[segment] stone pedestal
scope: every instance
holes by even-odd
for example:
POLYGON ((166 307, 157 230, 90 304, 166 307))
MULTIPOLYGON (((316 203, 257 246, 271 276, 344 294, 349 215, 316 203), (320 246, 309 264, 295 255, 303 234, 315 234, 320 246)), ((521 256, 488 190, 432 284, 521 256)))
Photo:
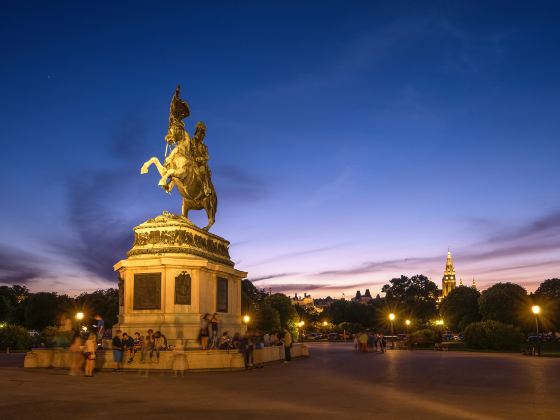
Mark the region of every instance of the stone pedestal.
POLYGON ((248 274, 235 269, 228 252, 229 242, 222 238, 202 230, 183 217, 165 213, 134 228, 135 240, 127 259, 119 261, 113 268, 119 273, 119 322, 116 327, 131 335, 137 332, 144 336, 148 329, 162 332, 171 344, 181 343, 189 348, 197 348, 201 317, 207 313, 218 313, 220 320, 220 334, 227 330, 232 335, 243 330, 241 315, 241 281, 248 274))

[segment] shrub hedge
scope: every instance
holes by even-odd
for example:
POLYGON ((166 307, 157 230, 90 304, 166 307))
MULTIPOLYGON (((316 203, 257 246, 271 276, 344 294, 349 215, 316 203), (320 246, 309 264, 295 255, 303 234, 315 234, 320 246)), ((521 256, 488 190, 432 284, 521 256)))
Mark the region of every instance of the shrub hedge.
POLYGON ((523 335, 518 328, 511 325, 502 323, 498 321, 489 320, 470 324, 464 331, 465 341, 465 345, 470 348, 478 349, 501 350, 519 350, 521 344, 523 339, 523 335))
POLYGON ((0 328, 0 349, 5 351, 8 347, 11 350, 24 350, 30 348, 30 344, 31 340, 28 331, 24 327, 13 325, 8 324, 0 328))

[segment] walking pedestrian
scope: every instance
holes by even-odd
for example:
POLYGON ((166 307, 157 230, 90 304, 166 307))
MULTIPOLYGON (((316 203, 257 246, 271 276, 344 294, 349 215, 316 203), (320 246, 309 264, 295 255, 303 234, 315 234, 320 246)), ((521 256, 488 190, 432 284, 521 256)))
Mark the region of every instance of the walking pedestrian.
POLYGON ((76 333, 69 348, 69 352, 71 353, 71 364, 69 373, 71 376, 75 376, 79 374, 82 369, 82 365, 84 361, 83 350, 83 344, 82 339, 79 333, 76 333))
POLYGON ((83 376, 89 377, 93 377, 94 366, 96 358, 97 343, 97 339, 95 333, 91 333, 86 341, 85 348, 85 356, 86 360, 85 367, 85 375, 83 376))

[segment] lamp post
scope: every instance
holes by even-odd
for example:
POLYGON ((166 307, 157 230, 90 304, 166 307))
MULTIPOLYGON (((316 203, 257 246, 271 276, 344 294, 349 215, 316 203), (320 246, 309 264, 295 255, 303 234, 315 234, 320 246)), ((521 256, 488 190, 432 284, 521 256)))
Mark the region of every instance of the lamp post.
POLYGON ((406 319, 405 321, 407 337, 406 335, 406 344, 408 349, 412 348, 411 347, 410 334, 410 329, 411 321, 410 319, 406 319))
POLYGON ((541 308, 537 305, 533 305, 535 306, 532 306, 532 311, 535 316, 536 327, 537 343, 537 355, 540 356, 541 354, 541 350, 539 333, 539 329, 538 316, 540 313, 541 308))
POLYGON ((242 320, 245 325, 248 325, 249 324, 251 319, 249 315, 244 315, 242 320))
POLYGON ((389 316, 391 332, 391 349, 394 349, 394 331, 393 324, 395 319, 395 315, 394 313, 390 313, 389 316))
POLYGON ((78 325, 78 331, 81 333, 85 333, 82 328, 82 321, 84 318, 84 313, 82 312, 77 312, 75 315, 78 325))
POLYGON ((300 338, 300 342, 303 343, 303 328, 302 328, 304 325, 305 324, 303 320, 299 322, 298 323, 298 329, 300 338))

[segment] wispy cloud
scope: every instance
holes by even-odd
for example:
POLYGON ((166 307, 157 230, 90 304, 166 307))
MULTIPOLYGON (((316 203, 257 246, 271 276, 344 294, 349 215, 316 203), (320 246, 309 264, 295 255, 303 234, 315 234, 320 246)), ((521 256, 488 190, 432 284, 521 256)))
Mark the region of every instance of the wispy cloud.
POLYGON ((301 283, 286 283, 284 284, 273 284, 269 286, 272 292, 281 293, 292 292, 305 291, 309 291, 319 289, 323 286, 317 284, 301 283))
MULTIPOLYGON (((472 246, 477 251, 459 250, 460 258, 462 263, 475 263, 483 261, 490 262, 484 270, 485 273, 491 273, 521 270, 560 264, 560 260, 552 260, 536 263, 511 266, 510 261, 502 262, 502 258, 507 258, 536 255, 560 249, 560 212, 554 212, 517 227, 512 227, 498 234, 490 235, 488 239, 472 246)), ((425 267, 442 262, 442 254, 437 255, 374 261, 368 261, 355 266, 315 273, 315 277, 330 277, 356 275, 390 271, 394 272, 415 270, 419 267, 425 267)))
POLYGON ((42 258, 34 254, 15 248, 9 247, 4 245, 0 245, 0 284, 27 284, 45 275, 45 271, 42 267, 45 262, 42 258))
POLYGON ((340 276, 362 274, 379 272, 391 269, 399 270, 435 262, 437 261, 441 261, 441 254, 440 256, 424 257, 418 257, 398 259, 366 262, 360 265, 348 268, 324 271, 316 273, 315 276, 340 276))
POLYGON ((53 251, 76 264, 90 274, 90 281, 113 282, 115 275, 112 268, 117 260, 125 257, 127 251, 131 246, 133 237, 131 229, 133 225, 131 220, 124 220, 119 214, 119 205, 123 205, 120 195, 120 191, 124 191, 127 176, 119 171, 99 171, 94 173, 83 172, 68 184, 67 189, 68 195, 69 217, 68 222, 74 234, 72 237, 50 238, 49 243, 53 251))
POLYGON ((505 232, 500 233, 491 237, 488 242, 493 243, 500 243, 508 241, 523 239, 539 239, 535 237, 546 238, 560 238, 560 210, 558 210, 550 213, 520 227, 511 229, 505 232))
POLYGON ((213 180, 216 185, 220 199, 231 201, 252 200, 252 201, 262 199, 267 193, 266 187, 260 178, 251 174, 247 171, 237 166, 231 165, 218 165, 213 171, 213 180))
POLYGON ((311 255, 329 251, 346 246, 350 243, 348 242, 342 243, 320 247, 290 252, 273 256, 259 261, 250 266, 254 267, 278 261, 282 261, 291 258, 311 255))
POLYGON ((274 273, 276 274, 271 274, 258 277, 250 278, 249 279, 250 281, 254 283, 277 278, 287 277, 289 276, 296 275, 299 273, 274 273))

